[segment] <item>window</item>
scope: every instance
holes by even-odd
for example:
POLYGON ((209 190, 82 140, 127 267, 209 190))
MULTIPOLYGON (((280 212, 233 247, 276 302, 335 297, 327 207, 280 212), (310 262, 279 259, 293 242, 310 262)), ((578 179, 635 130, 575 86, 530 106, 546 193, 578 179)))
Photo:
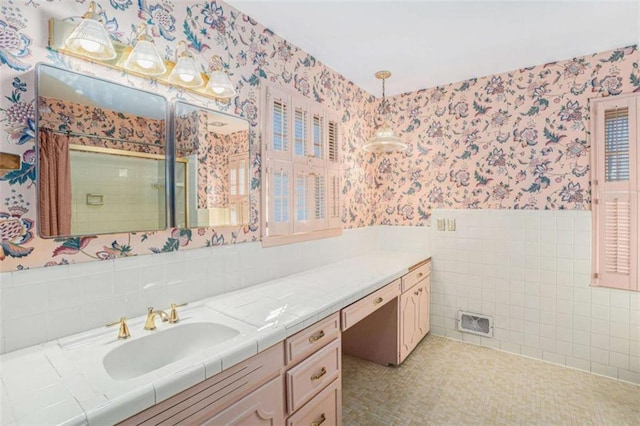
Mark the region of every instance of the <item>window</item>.
POLYGON ((263 244, 272 245, 336 235, 341 233, 340 214, 341 172, 339 153, 339 128, 337 116, 319 104, 297 94, 288 93, 270 85, 265 92, 267 118, 264 127, 264 199, 263 244))
POLYGON ((640 228, 638 215, 640 183, 638 173, 640 162, 639 138, 640 134, 640 95, 618 97, 611 99, 599 99, 592 101, 592 138, 593 214, 593 232, 594 250, 593 266, 594 272, 593 279, 594 285, 599 286, 639 291, 638 276, 640 228))

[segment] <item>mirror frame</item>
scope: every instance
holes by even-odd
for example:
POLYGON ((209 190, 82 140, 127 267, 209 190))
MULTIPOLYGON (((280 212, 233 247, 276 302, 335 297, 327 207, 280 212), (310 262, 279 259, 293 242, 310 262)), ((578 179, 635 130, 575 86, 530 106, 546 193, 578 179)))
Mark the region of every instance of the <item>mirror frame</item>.
POLYGON ((172 121, 171 113, 172 109, 171 104, 166 97, 160 94, 125 85, 102 78, 89 75, 65 68, 42 62, 38 62, 35 66, 35 130, 35 146, 37 178, 36 183, 36 191, 37 233, 40 238, 47 239, 69 238, 98 235, 112 235, 122 233, 140 233, 162 231, 174 227, 173 210, 175 203, 173 197, 175 153, 173 143, 173 139, 170 134, 170 129, 172 121), (158 97, 164 100, 165 106, 165 124, 164 129, 165 151, 165 177, 164 181, 165 189, 165 205, 164 210, 165 226, 161 228, 141 230, 118 230, 87 234, 53 235, 43 235, 41 231, 42 224, 40 206, 40 195, 41 185, 39 173, 40 167, 39 141, 40 115, 39 109, 40 87, 40 77, 44 67, 75 74, 80 77, 93 79, 127 89, 158 97))

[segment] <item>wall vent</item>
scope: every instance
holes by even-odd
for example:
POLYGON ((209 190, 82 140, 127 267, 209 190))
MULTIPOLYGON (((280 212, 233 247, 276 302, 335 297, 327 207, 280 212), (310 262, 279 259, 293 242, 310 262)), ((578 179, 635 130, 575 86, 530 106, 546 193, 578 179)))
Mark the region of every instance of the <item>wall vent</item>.
POLYGON ((478 335, 486 337, 493 337, 493 333, 494 329, 493 324, 493 317, 486 315, 464 311, 458 311, 458 316, 457 327, 459 331, 478 335))

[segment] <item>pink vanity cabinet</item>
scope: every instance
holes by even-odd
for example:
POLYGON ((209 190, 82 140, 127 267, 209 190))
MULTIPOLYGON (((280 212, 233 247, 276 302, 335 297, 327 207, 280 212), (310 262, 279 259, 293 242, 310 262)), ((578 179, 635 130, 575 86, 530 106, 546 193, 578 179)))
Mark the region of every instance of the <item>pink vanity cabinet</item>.
POLYGON ((343 336, 342 344, 344 353, 382 364, 401 364, 429 331, 430 276, 431 268, 430 260, 426 260, 411 267, 407 274, 345 308, 341 311, 343 336))
POLYGON ((340 320, 337 312, 289 338, 285 342, 286 365, 284 374, 286 386, 286 410, 289 417, 286 422, 286 426, 302 426, 317 425, 335 426, 341 424, 341 343, 340 320))
POLYGON ((123 421, 121 425, 199 425, 203 424, 214 425, 281 425, 285 422, 282 371, 284 364, 284 345, 280 343, 202 382, 123 421))

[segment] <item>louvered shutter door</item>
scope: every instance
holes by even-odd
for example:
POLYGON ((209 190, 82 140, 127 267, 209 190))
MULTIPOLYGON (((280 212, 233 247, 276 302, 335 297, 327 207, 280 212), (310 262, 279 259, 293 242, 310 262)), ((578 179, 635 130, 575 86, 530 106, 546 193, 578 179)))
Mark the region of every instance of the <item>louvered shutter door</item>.
POLYGON ((268 179, 267 183, 268 199, 267 228, 267 235, 270 236, 291 234, 293 227, 293 201, 292 190, 293 180, 291 163, 287 161, 271 160, 268 169, 268 179))
POLYGON ((312 218, 311 213, 313 182, 309 167, 303 164, 293 164, 294 176, 294 213, 295 217, 294 224, 294 233, 304 232, 308 232, 312 230, 312 218))
POLYGON ((268 120, 266 131, 266 141, 267 157, 278 160, 291 160, 291 147, 292 143, 291 139, 292 115, 290 98, 285 92, 269 86, 267 93, 267 112, 268 120))
POLYGON ((597 103, 595 116, 596 124, 592 163, 597 181, 595 187, 594 221, 596 228, 594 234, 596 285, 622 289, 638 289, 637 277, 638 257, 638 196, 637 173, 638 164, 637 135, 637 110, 635 97, 624 99, 613 99, 597 103))
POLYGON ((340 227, 340 212, 341 206, 340 202, 341 188, 341 171, 330 169, 327 174, 327 207, 328 227, 333 228, 340 227))
POLYGON ((312 230, 327 229, 327 191, 326 172, 324 167, 313 167, 311 175, 312 175, 311 200, 311 216, 312 230))
POLYGON ((335 115, 331 115, 327 117, 327 163, 330 168, 335 168, 339 167, 340 163, 339 152, 339 128, 337 119, 335 115))
POLYGON ((292 97, 293 121, 293 143, 294 143, 292 155, 293 161, 307 164, 308 160, 308 155, 311 149, 311 141, 310 116, 308 102, 307 102, 299 97, 292 97))
POLYGON ((310 105, 310 138, 311 138, 308 152, 309 164, 314 167, 321 167, 325 166, 327 132, 325 116, 324 112, 320 106, 316 104, 310 105))

